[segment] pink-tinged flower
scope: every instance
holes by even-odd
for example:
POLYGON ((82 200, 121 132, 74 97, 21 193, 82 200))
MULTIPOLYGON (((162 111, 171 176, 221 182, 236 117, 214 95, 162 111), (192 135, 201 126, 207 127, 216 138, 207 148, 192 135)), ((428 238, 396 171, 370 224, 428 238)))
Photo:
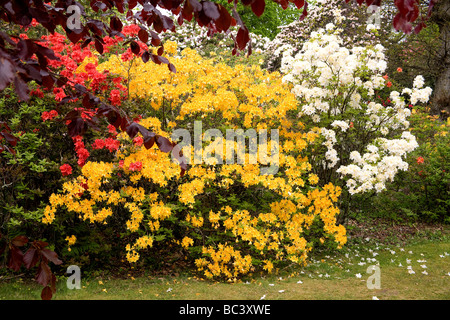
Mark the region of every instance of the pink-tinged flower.
POLYGON ((119 168, 123 168, 124 162, 124 160, 119 160, 119 168))
POLYGON ((417 159, 417 163, 420 164, 424 163, 424 158, 422 157, 418 157, 417 159))
POLYGON ((63 176, 67 176, 71 174, 72 174, 72 167, 68 164, 62 164, 64 165, 60 166, 60 170, 63 176))
POLYGON ((141 171, 142 167, 142 163, 138 161, 138 162, 131 163, 129 167, 129 170, 132 171, 141 171))
POLYGON ((134 144, 137 146, 142 146, 142 145, 144 141, 142 137, 135 137, 133 140, 134 144))
POLYGON ((401 67, 398 67, 397 70, 397 72, 401 73, 403 71, 401 67))

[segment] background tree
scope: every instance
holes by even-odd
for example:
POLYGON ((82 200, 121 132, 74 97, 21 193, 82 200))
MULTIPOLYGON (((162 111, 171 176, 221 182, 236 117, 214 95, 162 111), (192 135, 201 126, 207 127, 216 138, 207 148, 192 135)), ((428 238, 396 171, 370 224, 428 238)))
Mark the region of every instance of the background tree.
POLYGON ((439 48, 435 52, 434 57, 436 76, 437 74, 434 91, 432 112, 435 114, 439 114, 442 110, 446 110, 447 117, 450 110, 450 2, 442 0, 437 3, 432 11, 431 19, 430 20, 437 25, 439 32, 438 40, 440 44, 439 48))
MULTIPOLYGON (((249 6, 244 6, 241 2, 237 6, 237 11, 250 32, 273 40, 280 30, 279 27, 292 23, 294 21, 299 19, 301 13, 295 5, 289 2, 289 6, 284 10, 280 5, 273 1, 267 1, 265 7, 264 12, 259 18, 254 14, 249 6)), ((220 0, 216 1, 230 10, 232 9, 233 5, 226 0, 220 0)))

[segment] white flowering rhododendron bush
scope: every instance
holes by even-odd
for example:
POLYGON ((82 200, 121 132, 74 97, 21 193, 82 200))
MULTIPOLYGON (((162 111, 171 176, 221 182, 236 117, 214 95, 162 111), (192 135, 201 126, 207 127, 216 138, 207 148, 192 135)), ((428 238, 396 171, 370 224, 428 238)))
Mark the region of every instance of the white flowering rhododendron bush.
POLYGON ((410 132, 408 118, 414 105, 427 102, 432 91, 429 87, 424 87, 424 80, 422 76, 417 76, 411 88, 405 88, 400 92, 389 89, 392 85, 384 73, 387 66, 383 46, 377 45, 365 47, 357 46, 350 48, 343 47, 341 39, 335 31, 335 26, 330 23, 324 28, 312 33, 310 40, 304 43, 301 50, 293 57, 290 50, 283 52, 281 71, 284 75, 283 81, 292 85, 292 91, 298 100, 298 116, 310 132, 319 132, 322 139, 311 151, 311 162, 322 183, 333 182, 341 185, 351 195, 373 191, 380 192, 386 188, 386 183, 393 180, 398 170, 408 170, 408 164, 405 160, 406 156, 418 146, 416 139, 410 132), (385 95, 385 100, 379 95, 385 95))

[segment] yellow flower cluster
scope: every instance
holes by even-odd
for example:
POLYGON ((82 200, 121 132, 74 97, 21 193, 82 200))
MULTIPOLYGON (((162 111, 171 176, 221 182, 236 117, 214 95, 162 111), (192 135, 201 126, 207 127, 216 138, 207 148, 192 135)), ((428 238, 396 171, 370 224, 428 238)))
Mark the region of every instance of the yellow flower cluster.
MULTIPOLYGON (((202 247, 202 256, 194 261, 207 278, 218 277, 232 279, 256 269, 253 258, 261 262, 262 269, 271 272, 278 261, 305 263, 312 245, 304 238, 304 232, 320 219, 324 225, 322 236, 336 242, 340 248, 346 241, 345 227, 336 225, 336 216, 340 213, 335 204, 341 190, 331 184, 320 189, 317 175, 311 173, 311 165, 303 151, 319 137, 319 128, 304 133, 304 125, 296 120, 296 99, 278 73, 269 73, 256 66, 248 67, 240 65, 234 67, 201 58, 194 50, 184 49, 181 58, 169 57, 177 69, 176 73, 169 72, 167 66, 141 62, 140 58, 125 62, 114 56, 97 66, 99 70, 107 70, 128 79, 129 98, 146 99, 157 114, 165 107, 170 125, 163 131, 161 121, 155 117, 142 118, 140 124, 161 136, 170 137, 170 129, 175 127, 192 128, 193 122, 201 118, 206 124, 220 128, 241 129, 249 128, 262 129, 279 128, 279 142, 272 141, 268 133, 268 152, 273 145, 279 149, 278 175, 261 175, 260 170, 275 159, 276 154, 269 154, 265 157, 258 153, 257 162, 250 162, 250 154, 246 151, 244 164, 226 163, 226 152, 218 152, 223 164, 208 163, 198 164, 193 163, 194 152, 185 152, 192 159, 185 176, 180 179, 180 166, 171 159, 171 155, 160 151, 156 146, 150 149, 136 145, 122 132, 118 137, 122 143, 113 163, 88 161, 83 168, 80 176, 64 184, 62 192, 51 196, 43 218, 43 223, 53 223, 59 208, 75 213, 82 221, 107 223, 110 219, 127 214, 126 228, 136 241, 126 246, 126 257, 129 262, 136 262, 140 256, 139 251, 153 246, 156 234, 176 222, 186 232, 178 239, 170 239, 185 249, 194 246, 202 247), (233 194, 244 188, 254 191, 264 190, 272 195, 273 199, 264 209, 245 209, 219 205, 213 209, 202 210, 218 193, 233 194), (207 238, 214 233, 220 240, 211 245, 207 238), (130 170, 130 164, 142 163, 141 170, 130 170), (198 229, 207 235, 199 242, 198 229)), ((221 139, 216 139, 203 149, 217 150, 221 139)), ((175 44, 169 42, 165 43, 166 52, 175 52, 175 44)))
POLYGON ((70 246, 74 245, 75 244, 77 239, 75 235, 71 235, 70 238, 68 235, 65 239, 68 243, 68 250, 70 253, 71 249, 70 246))
POLYGON ((202 247, 202 254, 208 258, 202 258, 196 259, 195 263, 199 271, 204 271, 204 273, 207 278, 220 277, 224 277, 228 279, 235 279, 239 276, 247 273, 252 270, 252 259, 250 255, 243 256, 239 250, 235 250, 231 245, 227 245, 219 244, 216 249, 211 246, 207 247, 202 247))
MULTIPOLYGON (((177 71, 174 75, 166 66, 143 62, 139 57, 123 63, 119 56, 113 56, 108 60, 98 65, 97 70, 102 71, 107 70, 128 80, 129 98, 146 98, 153 109, 158 110, 165 104, 169 109, 178 111, 175 118, 169 119, 174 123, 187 117, 198 116, 202 118, 213 116, 224 121, 224 125, 230 126, 238 124, 246 128, 255 127, 262 120, 267 120, 266 126, 270 127, 278 124, 288 111, 296 109, 296 98, 290 91, 290 87, 281 81, 281 76, 277 73, 270 73, 257 66, 246 67, 242 65, 231 67, 223 63, 218 63, 213 59, 204 59, 196 51, 189 49, 184 49, 180 57, 167 56, 175 66, 177 71)), ((168 41, 165 43, 166 53, 173 52, 166 49, 176 47, 176 43, 168 41)))

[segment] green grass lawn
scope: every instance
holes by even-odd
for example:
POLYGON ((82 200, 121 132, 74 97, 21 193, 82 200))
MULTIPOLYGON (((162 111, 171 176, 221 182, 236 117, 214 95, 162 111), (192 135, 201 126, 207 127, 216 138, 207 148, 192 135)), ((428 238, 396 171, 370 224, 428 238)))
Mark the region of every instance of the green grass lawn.
MULTIPOLYGON (((197 300, 257 300, 262 299, 270 300, 287 299, 304 300, 312 299, 330 300, 337 299, 341 300, 350 299, 365 300, 370 299, 393 300, 425 300, 429 299, 442 300, 450 299, 450 238, 445 237, 440 240, 423 240, 403 246, 380 244, 373 240, 363 240, 360 245, 351 245, 336 253, 323 254, 312 259, 307 267, 288 268, 267 276, 254 275, 237 283, 221 283, 203 280, 194 276, 162 277, 156 276, 120 279, 107 276, 86 278, 82 278, 82 288, 69 290, 66 286, 66 277, 58 278, 58 288, 54 300, 89 300, 93 299, 122 300, 197 300), (365 272, 370 265, 379 265, 381 289, 369 289, 367 283, 371 274, 365 272)), ((5 280, 0 279, 0 299, 17 300, 24 299, 29 300, 40 299, 41 286, 20 278, 5 280)))

